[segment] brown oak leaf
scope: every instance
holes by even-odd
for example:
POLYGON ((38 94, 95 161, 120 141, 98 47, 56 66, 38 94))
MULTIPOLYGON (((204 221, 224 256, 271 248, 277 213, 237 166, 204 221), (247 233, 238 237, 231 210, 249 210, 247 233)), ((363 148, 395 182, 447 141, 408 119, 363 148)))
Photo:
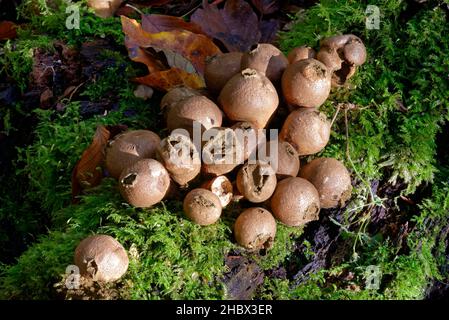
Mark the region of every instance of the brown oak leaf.
POLYGON ((230 0, 226 1, 223 9, 219 9, 217 5, 209 4, 207 0, 203 0, 202 8, 196 10, 191 17, 191 21, 199 25, 206 34, 221 41, 229 51, 248 51, 254 44, 258 43, 261 37, 261 33, 259 29, 259 23, 257 15, 248 3, 242 0, 230 0))
POLYGON ((17 30, 17 25, 14 23, 10 21, 1 21, 0 24, 0 40, 14 39, 17 35, 16 28, 17 30))
POLYGON ((135 20, 122 16, 122 29, 126 36, 125 43, 131 60, 145 64, 148 68, 149 74, 145 76, 134 79, 138 83, 150 86, 156 89, 166 91, 176 86, 183 85, 197 89, 205 86, 203 76, 206 58, 220 53, 220 49, 216 46, 210 38, 203 34, 198 34, 181 28, 186 25, 178 21, 162 18, 167 23, 163 26, 163 22, 157 27, 155 20, 147 16, 143 16, 147 30, 135 20), (160 31, 160 30, 175 28, 169 31, 160 31), (171 27, 168 21, 172 21, 171 27), (148 29, 155 32, 148 32, 148 29), (151 23, 147 20, 150 19, 151 23))
POLYGON ((83 153, 76 165, 72 173, 72 177, 71 181, 72 185, 72 202, 76 204, 78 200, 76 197, 81 193, 83 189, 90 188, 99 185, 103 177, 103 173, 102 168, 104 160, 104 149, 107 144, 108 140, 112 138, 117 134, 127 129, 127 127, 122 125, 112 126, 108 126, 106 127, 101 125, 97 127, 92 142, 89 146, 83 153))
POLYGON ((200 34, 196 34, 186 30, 176 30, 153 33, 146 32, 136 20, 122 16, 122 27, 123 31, 128 38, 131 38, 127 42, 138 46, 142 48, 148 48, 150 47, 161 50, 163 49, 172 51, 182 56, 191 62, 195 69, 199 74, 203 74, 205 66, 205 58, 221 53, 219 49, 213 42, 213 41, 204 35, 200 34))
POLYGON ((203 34, 202 29, 196 24, 192 22, 187 22, 181 18, 172 16, 164 15, 152 14, 142 15, 142 27, 146 32, 155 33, 164 31, 181 30, 186 30, 192 32, 192 33, 203 34))
POLYGON ((261 14, 266 15, 271 14, 279 10, 280 8, 280 1, 278 0, 251 0, 253 4, 261 14))

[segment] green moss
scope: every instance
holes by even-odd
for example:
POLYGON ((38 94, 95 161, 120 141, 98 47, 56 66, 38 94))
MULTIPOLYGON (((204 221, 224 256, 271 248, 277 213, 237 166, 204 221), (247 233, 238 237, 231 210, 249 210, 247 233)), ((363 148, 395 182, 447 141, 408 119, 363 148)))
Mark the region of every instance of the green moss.
POLYGON ((14 266, 5 269, 1 275, 0 280, 1 287, 0 294, 0 298, 5 299, 41 299, 45 297, 52 297, 52 287, 55 282, 59 280, 59 274, 63 274, 65 269, 68 265, 73 263, 71 258, 74 250, 82 235, 77 234, 57 232, 52 232, 47 236, 41 237, 41 239, 22 255, 18 261, 14 266))
MULTIPOLYGON (((54 230, 31 247, 20 258, 17 264, 7 269, 0 278, 2 285, 1 295, 8 298, 50 298, 54 292, 51 287, 61 279, 67 265, 72 263, 74 247, 80 238, 90 233, 104 233, 112 235, 128 249, 131 260, 130 268, 123 281, 130 283, 123 295, 135 299, 214 299, 223 298, 225 293, 221 278, 225 270, 224 257, 230 249, 235 247, 231 230, 234 219, 224 217, 221 222, 207 227, 202 227, 191 222, 184 217, 179 202, 165 202, 152 209, 138 209, 131 207, 123 202, 112 179, 106 179, 102 184, 83 197, 80 205, 68 207, 54 213, 53 218, 54 230), (40 261, 45 255, 44 264, 40 261)), ((288 254, 293 242, 289 235, 300 232, 280 226, 280 235, 276 240, 273 249, 258 261, 267 269, 282 262, 288 254)))
MULTIPOLYGON (((437 236, 448 217, 449 199, 449 185, 438 182, 447 179, 447 168, 440 168, 436 160, 436 136, 442 123, 448 120, 447 75, 449 68, 449 41, 440 35, 448 33, 449 29, 443 9, 421 10, 407 21, 403 21, 401 15, 407 5, 405 1, 379 1, 372 3, 381 7, 381 30, 365 29, 365 2, 325 0, 299 14, 291 30, 281 34, 281 48, 286 51, 295 46, 306 44, 316 46, 323 37, 338 33, 354 33, 362 37, 366 44, 369 56, 367 63, 359 69, 349 88, 336 89, 322 109, 330 118, 334 115, 337 103, 353 103, 356 107, 348 111, 349 159, 346 149, 347 140, 344 111, 336 117, 330 143, 320 155, 334 157, 344 161, 352 172, 356 185, 353 198, 341 224, 344 238, 352 245, 353 255, 342 263, 309 275, 307 281, 299 285, 288 279, 266 278, 256 297, 266 299, 421 299, 430 280, 447 277, 439 268, 445 261, 443 244, 437 242, 437 236), (404 193, 411 193, 424 183, 435 183, 432 195, 421 203, 419 212, 412 220, 416 225, 407 240, 411 253, 400 253, 389 239, 367 233, 369 217, 368 205, 380 205, 379 199, 370 197, 369 183, 374 180, 402 181, 408 185, 404 193), (365 270, 370 265, 380 266, 382 273, 381 287, 377 290, 365 289, 365 270), (353 274, 350 280, 340 278, 345 271, 353 274), (399 111, 402 103, 408 111, 399 111)), ((128 285, 121 296, 136 299, 215 299, 225 297, 225 291, 221 279, 225 269, 224 259, 229 250, 236 249, 232 233, 233 218, 225 214, 219 223, 203 228, 195 225, 183 217, 179 202, 166 201, 152 209, 136 209, 124 204, 112 180, 106 178, 101 185, 82 197, 80 205, 70 206, 70 176, 74 165, 91 139, 97 124, 125 124, 133 128, 157 128, 158 115, 156 103, 142 101, 133 96, 134 84, 124 80, 134 75, 135 71, 124 55, 109 51, 104 58, 112 58, 117 62, 80 89, 82 98, 97 102, 113 91, 119 102, 118 110, 88 119, 80 119, 80 103, 66 101, 66 110, 61 113, 40 110, 36 112, 39 119, 33 144, 19 151, 18 177, 30 181, 16 190, 24 204, 16 214, 10 212, 17 203, 17 198, 1 196, 0 218, 4 221, 14 220, 20 233, 33 232, 41 225, 51 230, 37 238, 14 265, 0 267, 0 296, 4 298, 50 298, 54 296, 53 284, 59 281, 73 258, 73 250, 80 239, 91 233, 105 233, 113 235, 125 246, 131 258, 129 270, 123 281, 128 285), (21 229, 20 224, 31 218, 32 223, 21 229), (123 77, 115 76, 122 71, 123 77)), ((96 37, 107 37, 121 45, 123 40, 119 18, 101 19, 96 17, 81 3, 81 30, 65 30, 65 4, 57 1, 50 7, 44 0, 23 2, 22 13, 30 18, 29 24, 19 31, 19 41, 7 43, 3 61, 3 72, 18 81, 24 90, 26 76, 31 68, 33 47, 51 48, 51 39, 61 39, 76 45, 96 37)), ((297 258, 291 253, 303 230, 279 226, 274 248, 263 255, 246 254, 265 270, 288 265, 297 258)), ((304 255, 310 259, 314 253, 309 249, 304 255)), ((0 238, 2 245, 13 239, 0 238)))
POLYGON ((36 49, 42 49, 51 51, 54 50, 53 41, 47 36, 43 35, 30 39, 26 39, 16 42, 8 40, 3 47, 3 53, 0 57, 0 74, 2 74, 13 79, 17 84, 22 92, 24 92, 29 82, 29 75, 32 69, 33 61, 33 56, 36 49))
POLYGON ((100 59, 108 59, 113 62, 113 65, 104 69, 85 85, 85 88, 81 94, 82 97, 86 97, 91 101, 98 101, 107 96, 112 92, 116 92, 118 96, 129 95, 133 90, 134 85, 127 81, 124 81, 123 77, 130 78, 134 76, 136 72, 124 55, 122 55, 116 51, 106 50, 101 54, 100 59))
POLYGON ((334 157, 345 161, 359 183, 354 191, 354 196, 345 215, 345 221, 341 226, 345 234, 355 245, 352 259, 329 270, 321 270, 306 282, 297 286, 287 280, 267 279, 260 297, 304 299, 421 299, 430 280, 441 278, 437 268, 444 263, 436 253, 435 234, 447 218, 447 200, 440 198, 447 195, 447 186, 436 185, 433 197, 424 201, 421 212, 415 219, 429 223, 429 205, 434 212, 444 216, 437 219, 430 230, 416 232, 408 238, 411 254, 397 256, 397 250, 388 239, 382 240, 381 235, 370 235, 365 232, 369 221, 369 215, 360 215, 361 210, 376 199, 370 198, 369 183, 373 179, 405 182, 407 186, 403 193, 411 193, 424 182, 433 182, 439 168, 436 159, 436 137, 442 123, 448 119, 449 107, 445 94, 449 89, 446 79, 449 68, 446 57, 449 53, 449 42, 439 35, 449 32, 444 11, 438 8, 420 11, 407 22, 400 21, 400 13, 407 7, 404 1, 380 1, 373 3, 381 8, 381 30, 365 30, 365 4, 358 2, 321 1, 318 5, 300 13, 291 31, 282 33, 281 45, 285 52, 296 46, 307 44, 317 47, 323 37, 340 33, 354 33, 362 37, 367 47, 368 60, 351 80, 352 88, 337 89, 322 109, 331 118, 334 114, 338 103, 354 103, 355 109, 348 110, 349 158, 346 152, 347 139, 344 112, 340 112, 334 125, 330 143, 320 155, 334 157), (377 291, 363 289, 364 283, 364 271, 368 265, 379 265, 383 273, 383 287, 377 291), (344 268, 354 273, 353 290, 348 287, 351 283, 334 279, 344 268), (399 110, 400 103, 408 109, 405 113, 399 110))
POLYGON ((121 27, 121 23, 119 17, 114 17, 103 19, 95 16, 92 10, 88 8, 85 1, 81 1, 74 3, 79 7, 80 21, 80 29, 66 29, 66 20, 69 15, 66 11, 68 4, 65 0, 52 0, 52 1, 40 0, 36 1, 28 0, 22 3, 18 9, 18 16, 28 22, 21 25, 18 31, 18 39, 7 41, 3 47, 3 53, 0 57, 0 73, 13 79, 18 85, 22 92, 24 92, 28 84, 33 62, 33 56, 36 49, 42 49, 48 51, 54 51, 53 42, 60 39, 69 45, 78 46, 87 41, 99 38, 107 38, 118 45, 122 45, 124 41, 124 37, 121 27))
POLYGON ((322 270, 310 275, 307 281, 299 285, 295 285, 294 281, 272 278, 266 278, 263 286, 259 294, 260 298, 275 299, 411 299, 424 299, 426 289, 430 284, 431 279, 441 280, 447 278, 448 274, 442 274, 440 267, 446 264, 445 248, 444 244, 438 243, 437 238, 445 221, 449 218, 449 185, 443 184, 434 186, 432 196, 424 200, 420 207, 420 212, 413 219, 416 223, 414 230, 407 238, 407 243, 410 248, 410 254, 398 254, 398 249, 387 240, 377 241, 375 237, 363 247, 357 260, 343 263, 328 270, 322 270), (381 272, 380 285, 379 289, 367 289, 365 274, 367 267, 372 265, 378 266, 381 272), (354 273, 352 280, 336 280, 343 271, 354 273))
MULTIPOLYGON (((90 143, 97 125, 101 124, 108 125, 124 124, 132 128, 144 128, 153 126, 157 116, 157 108, 151 106, 151 104, 135 97, 133 93, 134 86, 131 82, 123 81, 123 77, 116 77, 119 72, 126 78, 131 77, 134 71, 129 64, 125 63, 123 57, 117 57, 115 64, 86 84, 80 95, 88 97, 92 102, 114 91, 119 102, 118 110, 109 112, 106 116, 98 116, 88 119, 82 119, 80 115, 81 111, 81 106, 79 102, 61 101, 66 104, 64 112, 60 113, 50 110, 35 110, 39 121, 34 133, 35 137, 34 143, 30 146, 19 150, 18 164, 21 168, 17 173, 23 175, 27 175, 30 181, 30 190, 28 194, 29 198, 42 203, 42 208, 51 212, 62 208, 69 203, 71 190, 70 181, 71 173, 82 152, 90 143)), ((117 56, 112 53, 105 53, 110 58, 117 56)))
POLYGON ((288 263, 294 245, 299 238, 303 231, 303 229, 301 228, 288 227, 280 223, 277 224, 276 240, 272 248, 268 251, 267 255, 261 257, 259 256, 253 257, 260 267, 264 270, 269 270, 275 268, 284 263, 288 263))
MULTIPOLYGON (((286 51, 296 46, 306 44, 318 46, 318 40, 330 35, 340 33, 354 33, 362 37, 367 47, 368 59, 351 81, 354 88, 350 90, 344 89, 337 90, 323 108, 330 116, 334 114, 336 104, 349 102, 356 105, 357 109, 349 112, 349 129, 351 158, 355 160, 355 169, 368 179, 383 178, 385 170, 391 182, 404 181, 408 186, 406 192, 411 194, 422 182, 431 182, 434 176, 436 147, 435 138, 442 122, 448 118, 449 103, 444 95, 449 89, 447 81, 448 60, 443 58, 449 54, 449 42, 439 35, 449 32, 443 9, 423 10, 403 25, 398 19, 399 13, 405 8, 405 1, 380 1, 373 3, 381 8, 381 30, 366 30, 365 25, 365 5, 355 1, 342 2, 329 0, 324 1, 301 14, 291 31, 282 33, 281 47, 286 51), (399 109, 400 102, 409 110, 403 114, 399 109)), ((337 119, 329 148, 324 151, 323 155, 334 156, 341 159, 345 159, 345 128, 342 113, 337 119)))
POLYGON ((121 30, 121 23, 119 17, 101 18, 94 15, 93 10, 87 7, 87 1, 85 0, 70 3, 64 0, 54 0, 50 1, 44 0, 28 0, 23 2, 18 11, 21 18, 29 20, 29 24, 22 28, 31 35, 36 32, 50 36, 56 39, 64 40, 71 45, 78 45, 91 38, 108 38, 119 44, 123 43, 124 36, 121 30), (69 5, 75 5, 79 9, 80 21, 79 29, 66 29, 66 21, 69 16, 66 10, 69 5))

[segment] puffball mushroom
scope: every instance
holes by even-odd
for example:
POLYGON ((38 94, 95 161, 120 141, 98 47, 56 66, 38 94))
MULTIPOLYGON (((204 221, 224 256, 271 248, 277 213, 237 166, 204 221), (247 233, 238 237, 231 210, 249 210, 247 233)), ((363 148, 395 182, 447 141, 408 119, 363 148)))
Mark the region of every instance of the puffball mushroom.
POLYGON ((251 122, 257 128, 264 128, 278 107, 279 99, 275 88, 268 78, 261 73, 253 69, 245 69, 231 78, 223 88, 219 96, 218 100, 228 118, 235 121, 244 121, 251 122))
POLYGON ((203 137, 205 140, 203 145, 202 156, 203 162, 202 167, 202 171, 207 175, 219 176, 230 172, 240 164, 243 163, 243 148, 236 136, 235 132, 230 128, 212 128, 204 132, 203 137))
POLYGON ((298 153, 292 145, 286 141, 276 140, 272 140, 267 143, 264 147, 259 150, 259 159, 263 161, 270 162, 271 166, 276 170, 276 175, 279 181, 280 180, 289 176, 296 177, 300 167, 300 162, 298 153), (276 149, 275 144, 278 144, 276 149))
POLYGON ((224 176, 218 176, 202 184, 202 188, 209 190, 213 193, 218 197, 223 208, 225 208, 231 201, 233 197, 233 185, 227 177, 223 175, 224 176))
POLYGON ((300 156, 314 154, 322 150, 327 144, 329 140, 331 127, 330 121, 326 117, 324 114, 313 109, 300 108, 290 113, 290 114, 285 121, 278 139, 289 142, 293 146, 300 156))
POLYGON ((197 122, 200 126, 202 132, 214 127, 220 127, 222 123, 222 115, 221 111, 216 104, 205 96, 195 95, 183 99, 170 108, 167 115, 167 126, 170 131, 180 128, 187 130, 192 135, 194 122, 197 122))
POLYGON ((234 226, 234 235, 238 244, 249 250, 268 249, 272 247, 276 233, 276 221, 270 212, 263 208, 259 207, 256 207, 247 209, 240 214, 236 220, 234 226))
POLYGON ((105 18, 112 17, 117 10, 120 6, 122 4, 123 0, 88 0, 87 5, 94 10, 95 14, 101 18, 105 18))
POLYGON ((360 38, 351 34, 343 35, 330 37, 323 40, 319 51, 317 55, 317 59, 323 62, 332 72, 332 85, 337 86, 344 85, 345 82, 355 74, 356 68, 364 63, 367 55, 365 46, 360 38))
POLYGON ((122 196, 126 202, 135 207, 150 207, 160 202, 166 195, 170 185, 170 179, 169 174, 163 165, 158 161, 151 159, 142 159, 124 170, 120 176, 119 181, 119 189, 122 196))
POLYGON ((294 106, 315 108, 318 107, 324 103, 329 95, 331 87, 331 71, 321 62, 312 58, 309 59, 301 60, 287 66, 282 77, 282 89, 286 102, 294 106))
POLYGON ((275 190, 277 181, 276 179, 276 175, 272 167, 266 162, 257 161, 256 163, 247 163, 238 171, 236 183, 239 191, 249 202, 258 203, 268 200, 275 190))
POLYGON ((190 191, 186 196, 184 200, 183 205, 184 212, 189 219, 198 224, 203 226, 212 224, 216 222, 221 217, 222 208, 219 197, 209 190, 198 188, 190 191))
POLYGON ((227 82, 236 74, 241 71, 241 67, 242 53, 238 52, 232 52, 228 53, 221 54, 211 57, 206 60, 206 64, 204 74, 205 81, 208 89, 215 93, 219 93, 227 82))
POLYGON ((318 220, 320 208, 320 200, 318 192, 312 183, 302 178, 296 177, 290 177, 278 182, 276 189, 271 199, 271 208, 275 217, 284 224, 290 226, 300 226, 314 220, 318 220))
POLYGON ((143 158, 153 158, 159 145, 161 140, 157 134, 148 130, 135 130, 133 131, 128 131, 118 135, 112 140, 108 144, 105 151, 105 166, 111 176, 117 179, 125 168, 130 166, 143 158))
POLYGON ((274 83, 278 82, 281 78, 284 71, 288 64, 288 60, 282 52, 277 48, 271 44, 265 43, 260 43, 255 46, 252 50, 244 54, 242 58, 241 69, 243 70, 247 68, 253 69, 265 75, 270 81, 274 83))
POLYGON ((167 116, 169 109, 177 103, 189 97, 199 95, 201 94, 198 91, 188 87, 183 86, 179 86, 170 90, 165 94, 161 100, 160 104, 160 108, 167 116))
POLYGON ((80 274, 85 277, 91 278, 95 281, 113 282, 121 278, 126 272, 128 267, 129 261, 126 251, 120 243, 109 235, 93 235, 81 241, 75 251, 74 258, 76 266, 80 269, 80 274))
POLYGON ((266 141, 266 137, 264 131, 258 129, 250 122, 238 122, 231 127, 235 131, 236 137, 240 142, 241 147, 242 145, 243 151, 243 160, 247 161, 249 157, 255 156, 260 145, 262 145, 266 141))
POLYGON ((292 64, 298 61, 307 59, 311 58, 315 58, 316 54, 315 50, 312 48, 308 46, 302 46, 294 48, 290 51, 287 57, 288 60, 290 64, 292 64))
POLYGON ((165 167, 174 181, 180 185, 183 186, 195 178, 201 172, 201 161, 199 153, 191 139, 183 134, 174 132, 162 140, 160 145, 157 150, 157 158, 165 167))
POLYGON ((332 158, 316 158, 302 168, 299 174, 299 176, 308 180, 316 187, 320 196, 320 202, 321 208, 331 208, 344 205, 351 196, 352 188, 350 175, 344 164, 337 160, 332 158))

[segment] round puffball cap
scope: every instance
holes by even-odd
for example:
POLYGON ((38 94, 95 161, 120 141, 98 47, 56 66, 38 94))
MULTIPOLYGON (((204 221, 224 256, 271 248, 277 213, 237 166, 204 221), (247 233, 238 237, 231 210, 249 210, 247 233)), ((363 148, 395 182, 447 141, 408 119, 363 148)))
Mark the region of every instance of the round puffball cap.
POLYGON ((286 141, 292 145, 298 153, 301 156, 314 154, 322 150, 327 144, 330 138, 331 126, 330 122, 324 114, 313 109, 300 108, 290 113, 290 114, 285 121, 280 133, 279 140, 286 141))
POLYGON ((118 135, 112 140, 108 144, 105 151, 105 165, 107 170, 112 177, 118 179, 121 173, 126 167, 130 166, 140 160, 146 158, 153 158, 161 141, 160 137, 154 132, 147 130, 135 130, 131 131, 128 131, 118 135))
POLYGON ((236 74, 241 71, 241 62, 243 53, 239 52, 231 52, 214 56, 207 60, 204 75, 205 80, 207 88, 212 92, 219 93, 227 82, 236 74))
POLYGON ((308 46, 302 46, 294 48, 290 51, 287 57, 288 60, 290 64, 294 63, 298 61, 307 59, 311 58, 315 58, 316 54, 315 50, 312 48, 308 46))
POLYGON ((261 129, 265 127, 278 107, 279 99, 276 89, 267 77, 261 73, 253 69, 245 69, 231 78, 223 88, 219 96, 218 100, 228 118, 234 121, 251 122, 256 128, 261 129))
POLYGON ((93 235, 81 241, 75 251, 75 263, 79 268, 82 276, 91 278, 96 281, 112 282, 118 280, 126 273, 129 262, 127 254, 122 245, 116 240, 110 236, 106 235, 93 235))
POLYGON ((271 44, 265 43, 260 43, 255 46, 252 50, 244 54, 241 61, 241 69, 243 70, 247 68, 254 69, 263 74, 272 82, 275 83, 279 82, 285 69, 289 63, 288 60, 282 52, 277 48, 271 44))
POLYGON ((275 190, 277 181, 275 172, 269 163, 258 161, 254 163, 247 163, 238 171, 236 184, 239 191, 248 201, 255 203, 260 203, 269 199, 275 190))
POLYGON ((126 202, 135 207, 150 207, 160 202, 165 196, 170 186, 170 179, 169 174, 163 165, 158 161, 151 159, 142 159, 124 170, 123 171, 119 179, 119 189, 122 196, 126 202))
POLYGON ((322 208, 330 208, 342 206, 349 200, 352 190, 351 178, 346 166, 335 158, 316 158, 302 168, 299 174, 299 176, 308 180, 315 186, 319 193, 320 197, 320 203, 322 208))
POLYGON ((329 96, 331 88, 331 71, 321 62, 312 58, 310 59, 301 60, 289 65, 285 70, 282 79, 282 91, 286 100, 289 104, 301 107, 317 108, 323 104, 329 96))
POLYGON ((276 233, 276 221, 269 211, 260 207, 248 208, 240 214, 236 220, 234 226, 234 235, 238 244, 249 250, 268 249, 272 247, 276 233))
POLYGON ((195 95, 183 99, 171 107, 167 115, 167 128, 172 131, 176 129, 185 129, 192 135, 195 121, 199 125, 202 132, 214 127, 220 127, 222 123, 222 112, 214 102, 204 96, 199 95, 195 95))
POLYGON ((221 203, 219 197, 209 190, 201 188, 197 188, 190 191, 186 196, 183 203, 183 207, 185 215, 191 220, 195 223, 203 226, 210 225, 218 221, 221 215, 222 209, 221 203))
POLYGON ((291 177, 283 180, 278 183, 275 191, 271 199, 271 206, 274 216, 281 222, 289 226, 300 226, 314 220, 318 220, 320 208, 320 201, 318 192, 312 183, 302 178, 296 177, 291 177))

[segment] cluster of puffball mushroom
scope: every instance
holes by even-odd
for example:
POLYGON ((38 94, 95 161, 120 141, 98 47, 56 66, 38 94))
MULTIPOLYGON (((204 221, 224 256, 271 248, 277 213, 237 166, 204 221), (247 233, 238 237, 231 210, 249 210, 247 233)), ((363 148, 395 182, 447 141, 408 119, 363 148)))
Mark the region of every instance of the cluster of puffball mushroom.
MULTIPOLYGON (((168 197, 174 187, 187 192, 183 201, 183 209, 186 217, 199 225, 211 225, 219 220, 223 209, 233 201, 243 199, 249 207, 239 214, 234 225, 234 236, 237 244, 250 251, 270 248, 276 235, 276 220, 288 226, 301 226, 319 218, 320 209, 343 206, 350 197, 352 189, 350 173, 341 162, 332 158, 316 158, 300 168, 300 158, 318 153, 327 145, 332 125, 325 115, 316 109, 327 100, 332 87, 342 86, 367 59, 364 43, 355 35, 340 35, 324 39, 318 52, 307 46, 295 48, 286 56, 272 44, 259 44, 247 53, 232 52, 211 57, 207 60, 204 76, 208 91, 195 90, 185 87, 175 87, 162 98, 161 105, 169 135, 162 139, 155 133, 147 130, 126 131, 110 141, 105 151, 105 164, 110 176, 117 179, 120 192, 125 201, 135 207, 149 208, 168 197), (252 131, 272 127, 279 110, 280 103, 289 113, 281 127, 278 139, 264 142, 265 150, 276 149, 277 167, 260 157, 249 161, 251 155, 258 154, 262 144, 234 139, 229 149, 226 137, 237 130, 252 131), (206 150, 229 152, 242 161, 224 162, 220 161, 204 162, 206 150), (195 143, 192 136, 194 124, 199 125, 202 136, 211 136, 208 140, 195 143), (215 134, 207 135, 214 129, 215 134)), ((125 249, 114 239, 104 235, 96 235, 83 240, 75 251, 75 262, 83 275, 89 275, 98 280, 113 281, 119 278, 127 271, 128 259, 125 249)))

